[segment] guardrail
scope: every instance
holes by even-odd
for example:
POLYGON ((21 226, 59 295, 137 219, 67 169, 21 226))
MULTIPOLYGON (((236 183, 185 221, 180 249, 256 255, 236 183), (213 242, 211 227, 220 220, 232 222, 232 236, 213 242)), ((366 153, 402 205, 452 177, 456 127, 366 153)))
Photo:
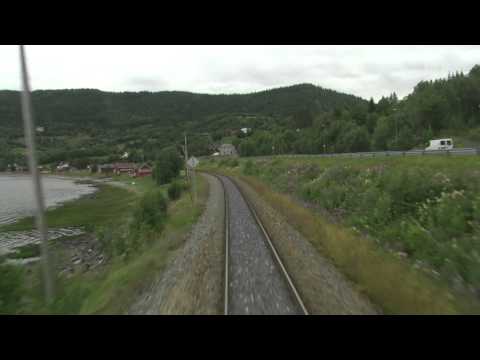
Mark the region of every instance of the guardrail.
POLYGON ((480 155, 480 149, 472 148, 457 148, 459 149, 445 150, 420 150, 398 151, 390 151, 368 152, 346 153, 318 154, 287 154, 281 156, 290 157, 306 156, 321 157, 375 157, 398 156, 412 156, 435 155, 442 155, 446 156, 453 155, 480 155))
MULTIPOLYGON (((452 156, 465 155, 480 155, 480 148, 456 148, 458 149, 446 150, 419 150, 397 151, 387 151, 367 152, 345 153, 310 154, 280 154, 276 155, 254 156, 250 158, 270 158, 279 156, 284 157, 377 157, 400 156, 413 156, 436 155, 452 156)), ((199 159, 222 158, 221 156, 205 156, 199 159)))

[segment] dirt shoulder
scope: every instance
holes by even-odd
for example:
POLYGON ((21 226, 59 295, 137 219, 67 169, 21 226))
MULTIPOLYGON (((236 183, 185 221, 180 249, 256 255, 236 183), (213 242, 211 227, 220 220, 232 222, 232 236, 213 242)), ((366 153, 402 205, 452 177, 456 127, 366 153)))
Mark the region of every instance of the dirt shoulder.
POLYGON ((296 230, 288 224, 287 220, 262 199, 249 185, 239 179, 235 179, 252 204, 271 236, 274 243, 308 310, 312 314, 376 314, 380 311, 365 297, 357 291, 352 283, 341 273, 335 267, 328 259, 323 256, 296 230))
POLYGON ((223 278, 224 256, 224 198, 223 189, 218 179, 210 175, 202 174, 209 183, 209 195, 204 212, 187 237, 185 245, 176 255, 167 268, 138 299, 129 310, 127 314, 223 314, 223 290, 224 282, 223 278))

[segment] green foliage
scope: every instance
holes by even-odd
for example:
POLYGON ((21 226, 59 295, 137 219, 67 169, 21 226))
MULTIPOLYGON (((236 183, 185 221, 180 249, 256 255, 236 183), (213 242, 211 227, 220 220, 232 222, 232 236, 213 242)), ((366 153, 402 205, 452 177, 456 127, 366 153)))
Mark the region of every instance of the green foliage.
POLYGON ((246 175, 253 175, 256 173, 254 164, 252 160, 247 160, 244 164, 243 169, 243 173, 246 175))
MULTIPOLYGON (((62 90, 40 90, 32 92, 32 99, 35 110, 37 124, 46 130, 37 136, 40 162, 44 164, 62 161, 112 162, 118 160, 125 150, 130 153, 130 160, 135 162, 154 161, 157 150, 165 147, 180 145, 184 132, 191 134, 201 131, 211 133, 214 141, 218 141, 232 130, 246 127, 263 130, 270 129, 272 124, 290 127, 287 123, 295 113, 304 126, 309 126, 312 114, 364 102, 361 98, 306 84, 292 86, 248 94, 220 95, 197 94, 173 91, 155 92, 133 92, 113 93, 90 89, 62 90)), ((24 149, 20 108, 18 104, 19 95, 18 91, 0 91, 0 126, 2 130, 0 137, 0 165, 15 163, 25 165, 24 153, 12 150, 16 148, 24 149), (8 152, 1 146, 5 141, 8 152)), ((197 156, 211 154, 210 141, 207 137, 192 137, 189 143, 189 154, 197 156)))
POLYGON ((168 203, 162 191, 158 190, 154 190, 149 192, 143 196, 133 216, 134 221, 132 225, 135 229, 144 226, 149 227, 149 228, 158 232, 162 230, 167 216, 167 211, 168 203))
POLYGON ((17 247, 17 252, 9 254, 8 253, 8 258, 15 259, 21 259, 35 257, 40 256, 41 252, 40 246, 37 244, 29 244, 18 248, 17 247))
POLYGON ((255 174, 281 191, 296 192, 302 200, 315 204, 346 224, 372 236, 384 248, 405 252, 412 261, 436 271, 447 281, 466 288, 480 289, 480 188, 477 171, 479 159, 453 159, 448 158, 408 158, 357 160, 322 159, 307 161, 300 159, 294 161, 264 160, 243 164, 244 173, 255 174))
POLYGON ((182 169, 183 163, 182 159, 176 149, 171 147, 169 147, 162 150, 158 155, 156 163, 153 172, 153 177, 156 181, 158 185, 168 184, 171 180, 179 176, 180 170, 182 169))
POLYGON ((24 270, 17 266, 4 264, 0 264, 0 314, 13 314, 18 310, 21 299, 24 292, 24 270))
POLYGON ((173 181, 169 186, 167 191, 169 199, 173 201, 179 199, 183 190, 184 190, 184 186, 178 181, 173 181))

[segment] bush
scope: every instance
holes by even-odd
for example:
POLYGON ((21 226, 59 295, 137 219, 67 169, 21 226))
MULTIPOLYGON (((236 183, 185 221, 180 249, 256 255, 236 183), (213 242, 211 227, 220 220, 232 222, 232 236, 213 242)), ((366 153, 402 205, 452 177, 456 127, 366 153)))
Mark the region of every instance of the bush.
POLYGON ((178 153, 175 148, 164 148, 158 155, 156 163, 154 169, 153 173, 153 177, 159 185, 167 184, 173 179, 179 176, 181 170, 183 165, 183 161, 178 153))
POLYGON ((244 174, 258 176, 279 191, 298 194, 301 199, 317 205, 356 229, 373 237, 381 245, 391 250, 405 252, 411 260, 435 270, 446 280, 453 281, 458 285, 462 282, 480 292, 480 185, 478 179, 478 171, 456 171, 443 164, 449 160, 431 158, 432 166, 413 165, 404 160, 392 162, 386 161, 354 164, 350 163, 342 164, 325 161, 314 167, 310 163, 284 166, 275 160, 265 162, 248 160, 243 167, 244 174))
POLYGON ((180 198, 181 194, 184 189, 184 186, 177 181, 173 181, 168 188, 168 196, 170 200, 176 200, 180 198))
POLYGON ((252 161, 253 160, 247 160, 244 165, 243 169, 243 173, 246 175, 255 175, 256 171, 255 172, 255 167, 252 161))
POLYGON ((133 226, 138 229, 143 226, 145 226, 153 230, 160 231, 163 229, 167 214, 167 201, 162 192, 158 190, 154 190, 144 195, 134 213, 134 221, 133 226))

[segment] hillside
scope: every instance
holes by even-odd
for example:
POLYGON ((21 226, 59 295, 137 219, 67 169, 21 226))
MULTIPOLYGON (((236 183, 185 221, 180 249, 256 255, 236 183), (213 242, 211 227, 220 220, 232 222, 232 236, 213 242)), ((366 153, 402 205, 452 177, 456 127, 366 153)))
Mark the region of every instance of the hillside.
MULTIPOLYGON (((39 90, 32 93, 37 126, 45 127, 44 133, 39 134, 39 147, 42 162, 114 156, 126 149, 138 157, 152 158, 157 149, 181 141, 182 132, 209 132, 217 142, 231 130, 236 130, 243 126, 268 130, 277 126, 294 128, 311 125, 304 122, 304 113, 321 113, 340 108, 360 106, 366 108, 367 102, 360 98, 307 84, 291 86, 248 94, 220 95, 197 94, 185 92, 126 92, 122 93, 104 92, 92 89, 64 90, 39 90)), ((14 91, 0 91, 0 147, 3 164, 12 162, 23 163, 22 126, 19 92, 14 91)), ((206 153, 207 147, 200 144, 196 150, 194 139, 192 151, 199 153, 206 153)))
MULTIPOLYGON (((234 144, 243 156, 297 153, 302 154, 350 152, 377 150, 405 150, 424 147, 429 139, 437 137, 453 137, 456 146, 478 146, 480 126, 480 66, 476 65, 467 74, 459 73, 451 74, 445 79, 422 81, 415 86, 412 93, 400 101, 394 93, 380 99, 377 103, 309 84, 303 84, 247 94, 215 95, 180 92, 133 92, 115 93, 89 89, 34 91, 32 96, 38 126, 43 126, 46 130, 38 136, 40 159, 42 164, 68 161, 81 168, 92 162, 114 161, 125 151, 129 152, 131 161, 155 160, 157 152, 164 147, 182 144, 183 132, 189 133, 189 153, 197 156, 212 153, 212 143, 219 144, 226 139, 234 144), (245 126, 253 131, 246 136, 238 130, 245 126), (207 132, 211 137, 194 135, 207 132)), ((16 91, 0 91, 0 171, 13 162, 21 164, 25 162, 19 95, 16 91)))

